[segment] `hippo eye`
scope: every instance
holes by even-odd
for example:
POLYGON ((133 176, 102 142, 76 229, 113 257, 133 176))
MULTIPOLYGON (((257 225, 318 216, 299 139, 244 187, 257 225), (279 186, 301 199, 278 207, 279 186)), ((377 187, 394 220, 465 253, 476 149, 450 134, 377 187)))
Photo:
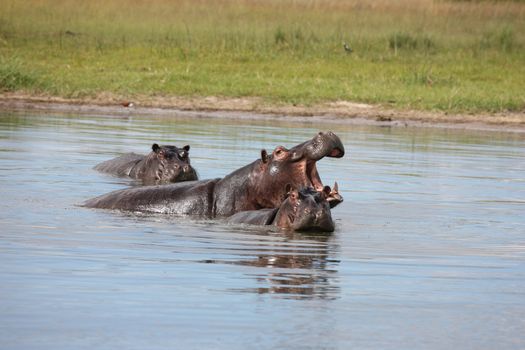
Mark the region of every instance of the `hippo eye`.
POLYGON ((274 154, 277 156, 281 156, 284 152, 285 154, 285 149, 283 147, 279 147, 274 150, 274 154))

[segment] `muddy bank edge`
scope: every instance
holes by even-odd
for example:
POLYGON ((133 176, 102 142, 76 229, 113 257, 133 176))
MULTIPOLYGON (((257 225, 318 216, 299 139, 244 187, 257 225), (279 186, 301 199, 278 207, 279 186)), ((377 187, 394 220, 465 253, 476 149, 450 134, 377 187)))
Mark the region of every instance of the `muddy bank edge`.
POLYGON ((404 110, 396 110, 379 106, 345 101, 329 102, 310 106, 269 104, 257 98, 184 97, 138 97, 133 100, 125 100, 113 95, 102 95, 95 98, 77 99, 67 99, 56 97, 27 95, 18 93, 2 93, 0 97, 0 110, 33 110, 54 112, 110 115, 152 115, 167 116, 176 112, 190 116, 253 119, 273 119, 285 116, 306 121, 322 120, 328 122, 339 123, 406 127, 411 126, 458 128, 463 129, 505 131, 525 133, 525 112, 519 112, 468 114, 456 114, 443 112, 404 110))

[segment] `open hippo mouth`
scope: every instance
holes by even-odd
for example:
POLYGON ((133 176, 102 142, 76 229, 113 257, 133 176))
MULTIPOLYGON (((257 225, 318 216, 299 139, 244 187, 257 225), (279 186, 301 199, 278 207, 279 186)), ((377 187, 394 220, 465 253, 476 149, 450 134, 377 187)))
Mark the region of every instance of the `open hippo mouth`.
POLYGON ((298 168, 304 178, 305 185, 315 188, 318 192, 322 191, 324 186, 320 178, 316 165, 317 161, 325 157, 342 158, 345 153, 344 147, 339 137, 330 131, 326 133, 320 132, 312 139, 294 147, 290 150, 292 155, 292 162, 299 162, 298 168))
POLYGON ((324 186, 317 170, 316 163, 316 161, 306 161, 305 164, 305 177, 307 184, 307 186, 310 186, 316 189, 316 191, 321 192, 324 186))

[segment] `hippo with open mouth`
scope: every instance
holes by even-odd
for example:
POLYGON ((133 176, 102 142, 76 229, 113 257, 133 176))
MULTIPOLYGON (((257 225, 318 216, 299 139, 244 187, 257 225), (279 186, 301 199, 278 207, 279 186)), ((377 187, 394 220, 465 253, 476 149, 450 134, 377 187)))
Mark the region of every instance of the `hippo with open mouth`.
POLYGON ((289 149, 279 145, 270 155, 263 149, 260 158, 222 178, 157 186, 147 186, 115 191, 89 200, 84 203, 86 207, 175 214, 180 215, 196 215, 208 217, 227 217, 241 211, 269 208, 279 208, 286 195, 286 185, 296 188, 311 187, 321 193, 324 187, 317 171, 316 162, 325 157, 341 158, 345 153, 344 147, 339 137, 332 132, 320 132, 311 139, 289 149))
POLYGON ((326 185, 321 193, 310 187, 304 188, 297 190, 288 189, 288 193, 286 198, 278 208, 243 211, 228 217, 227 222, 236 224, 269 225, 292 231, 310 231, 333 232, 335 227, 331 215, 330 205, 328 199, 332 189, 326 185))
POLYGON ((189 154, 190 146, 187 145, 181 148, 169 145, 161 146, 155 143, 152 146, 152 151, 146 156, 133 153, 129 153, 103 162, 95 166, 93 169, 118 176, 128 176, 132 178, 142 180, 144 184, 159 184, 198 180, 197 173, 190 163, 189 154))

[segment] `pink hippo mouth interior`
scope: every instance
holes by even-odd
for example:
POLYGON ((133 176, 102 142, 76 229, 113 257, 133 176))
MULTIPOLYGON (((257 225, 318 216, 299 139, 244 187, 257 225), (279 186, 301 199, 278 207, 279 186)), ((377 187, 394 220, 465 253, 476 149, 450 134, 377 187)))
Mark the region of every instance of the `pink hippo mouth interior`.
POLYGON ((330 132, 325 133, 321 132, 311 140, 298 145, 291 149, 291 162, 299 162, 300 177, 302 177, 303 185, 309 187, 313 187, 317 192, 322 192, 324 187, 316 166, 316 162, 326 157, 335 158, 342 158, 345 154, 345 150, 341 141, 334 133, 330 132))
POLYGON ((306 162, 305 173, 306 181, 310 183, 306 185, 312 186, 316 191, 321 192, 323 191, 324 186, 321 180, 316 167, 316 161, 311 160, 306 162))
POLYGON ((344 156, 344 151, 337 147, 334 147, 331 152, 326 156, 329 157, 339 158, 344 156))

